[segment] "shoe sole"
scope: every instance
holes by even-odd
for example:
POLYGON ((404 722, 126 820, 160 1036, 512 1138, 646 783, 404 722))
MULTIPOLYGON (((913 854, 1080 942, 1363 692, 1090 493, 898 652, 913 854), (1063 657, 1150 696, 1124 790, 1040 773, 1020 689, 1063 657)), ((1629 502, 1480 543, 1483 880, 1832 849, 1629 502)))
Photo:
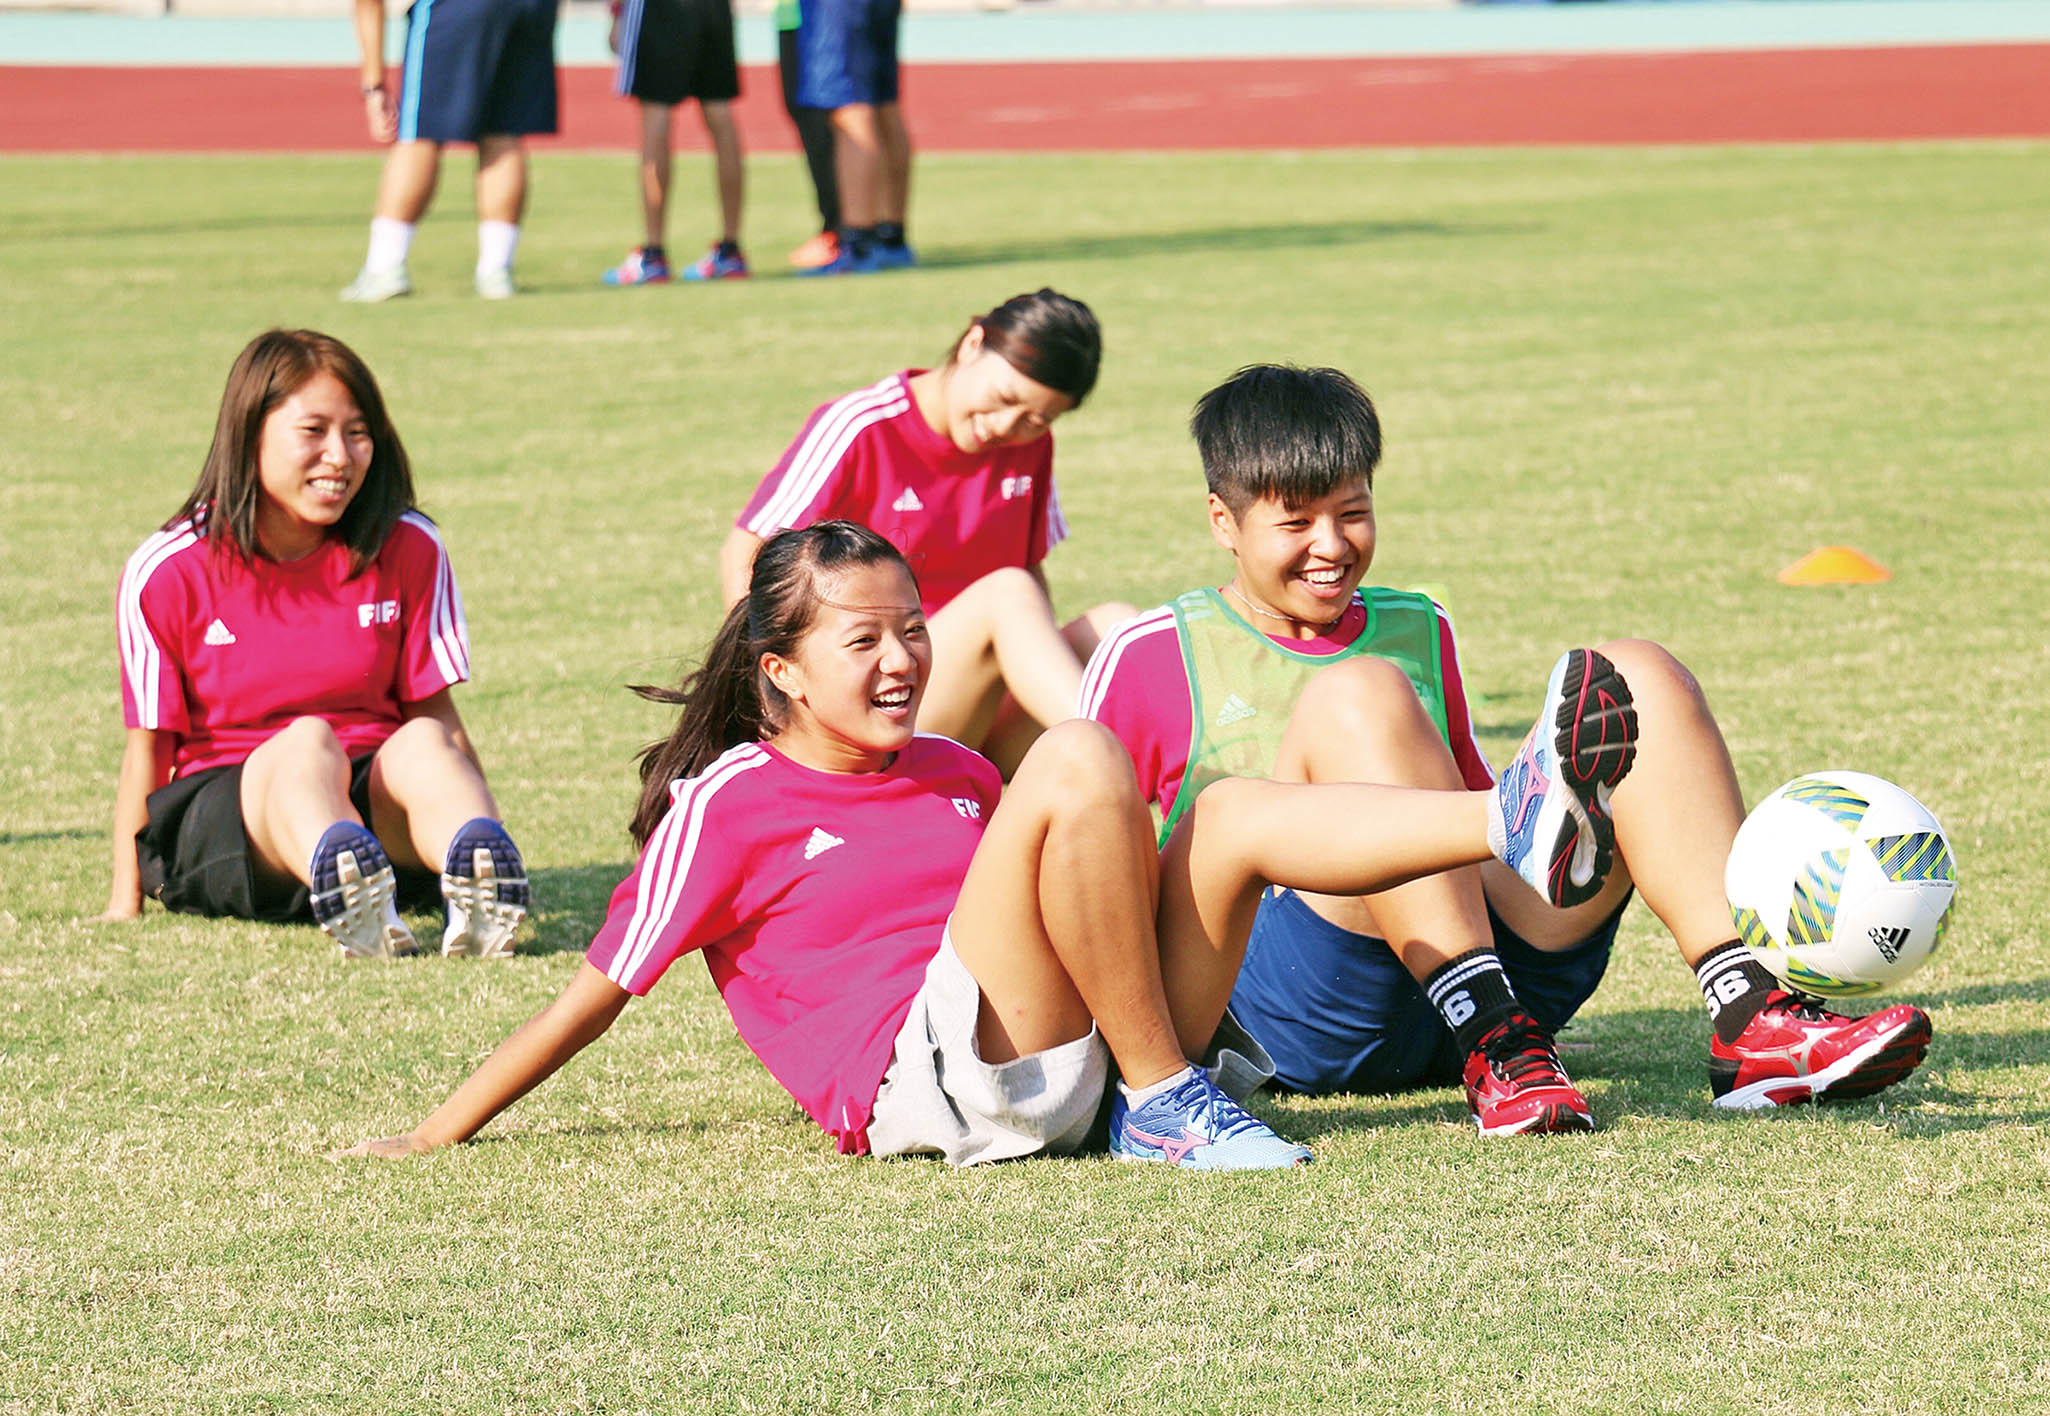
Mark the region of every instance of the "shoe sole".
POLYGON ((1636 752, 1637 718, 1627 685, 1612 662, 1595 650, 1569 650, 1556 692, 1557 703, 1552 716, 1554 758, 1559 775, 1572 792, 1571 803, 1554 839, 1546 893, 1555 906, 1570 907, 1596 897, 1613 866, 1613 834, 1608 822, 1607 794, 1628 774, 1636 752), (1574 880, 1576 859, 1583 829, 1593 836, 1593 851, 1583 883, 1574 880), (1589 699, 1606 699, 1604 706, 1589 707, 1589 699))
POLYGON ((512 956, 514 937, 528 910, 527 883, 524 877, 499 877, 491 847, 479 846, 472 851, 472 875, 466 876, 441 875, 441 888, 450 911, 451 926, 441 942, 444 957, 469 955, 482 959, 500 959, 512 956), (508 900, 501 897, 501 890, 511 890, 517 898, 508 900), (460 910, 462 925, 454 923, 460 910))
POLYGON ((320 901, 339 901, 339 911, 326 920, 315 914, 321 928, 337 942, 342 958, 392 959, 414 953, 418 942, 396 914, 396 876, 388 864, 367 877, 362 874, 354 850, 338 851, 335 862, 336 886, 318 895, 320 901))
POLYGON ((1925 1016, 1909 1018, 1822 1070, 1804 1077, 1769 1078, 1739 1087, 1712 1099, 1716 1107, 1735 1110, 1755 1110, 1820 1101, 1857 1099, 1885 1089, 1909 1076, 1924 1060, 1933 1032, 1925 1016), (1774 1096, 1798 1088, 1800 1095, 1774 1096))

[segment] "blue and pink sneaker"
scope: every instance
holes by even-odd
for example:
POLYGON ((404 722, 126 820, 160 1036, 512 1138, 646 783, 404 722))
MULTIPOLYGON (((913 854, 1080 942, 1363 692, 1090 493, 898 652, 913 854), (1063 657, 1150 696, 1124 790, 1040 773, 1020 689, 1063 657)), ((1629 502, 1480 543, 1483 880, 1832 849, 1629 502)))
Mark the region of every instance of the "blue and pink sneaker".
POLYGON ((446 916, 442 945, 443 956, 471 955, 484 959, 506 958, 512 955, 514 936, 531 903, 531 892, 520 852, 498 821, 478 817, 461 826, 450 846, 441 880, 446 916))
POLYGON ((414 953, 418 943, 396 912, 397 883, 395 873, 377 838, 360 823, 344 821, 332 824, 317 844, 311 863, 310 906, 319 925, 337 942, 342 958, 388 958, 414 953))
POLYGON ((704 256, 682 270, 681 276, 685 281, 696 282, 746 278, 749 274, 749 266, 743 253, 736 247, 727 252, 721 245, 715 244, 704 256))
POLYGON ((1217 1088, 1207 1073, 1195 1068, 1177 1085, 1132 1107, 1121 1090, 1113 1095, 1110 1113, 1110 1151, 1120 1161, 1168 1164, 1196 1170, 1235 1170, 1288 1168, 1309 1163, 1313 1156, 1309 1149, 1285 1140, 1217 1088))
POLYGON ((1575 649, 1562 656, 1552 670, 1536 724, 1496 784, 1488 820, 1488 846, 1529 885, 1558 907, 1580 904, 1598 894, 1614 860, 1614 832, 1609 810, 1610 793, 1629 771, 1636 751, 1637 718, 1628 688, 1615 665, 1595 650, 1575 649))
POLYGON ((622 287, 667 283, 672 279, 672 273, 665 256, 658 251, 651 255, 647 247, 632 250, 619 266, 607 270, 601 276, 601 282, 607 286, 622 287))

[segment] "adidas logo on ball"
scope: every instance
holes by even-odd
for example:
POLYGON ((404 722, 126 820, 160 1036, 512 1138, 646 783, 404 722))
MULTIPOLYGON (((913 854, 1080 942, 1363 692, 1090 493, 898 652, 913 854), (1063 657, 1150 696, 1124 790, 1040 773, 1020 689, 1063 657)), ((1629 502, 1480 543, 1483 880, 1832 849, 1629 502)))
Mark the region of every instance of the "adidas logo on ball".
POLYGON ((1868 939, 1889 964, 1898 962, 1901 950, 1909 942, 1911 930, 1901 927, 1874 927, 1868 931, 1868 939))

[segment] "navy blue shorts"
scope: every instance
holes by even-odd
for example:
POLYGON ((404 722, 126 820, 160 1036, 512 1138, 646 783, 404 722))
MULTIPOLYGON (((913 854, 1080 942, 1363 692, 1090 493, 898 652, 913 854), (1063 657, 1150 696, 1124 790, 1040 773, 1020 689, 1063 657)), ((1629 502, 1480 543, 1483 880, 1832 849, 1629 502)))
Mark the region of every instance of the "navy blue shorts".
POLYGON ((626 0, 619 22, 620 48, 616 92, 645 102, 673 106, 691 98, 707 102, 731 101, 741 93, 735 53, 734 22, 729 0, 626 0))
POLYGON ((551 134, 557 131, 557 90, 554 53, 557 0, 416 0, 409 12, 397 137, 400 141, 473 142, 483 137, 551 134))
MULTIPOLYGON (((1278 1085, 1305 1093, 1384 1092, 1457 1083, 1464 1059, 1455 1054, 1452 1035, 1422 990, 1383 940, 1347 931, 1317 915, 1292 891, 1271 891, 1261 902, 1230 1008, 1240 1024, 1273 1055, 1278 1085)), ((1558 1031, 1595 991, 1607 968, 1622 911, 1620 907, 1587 940, 1564 952, 1545 952, 1528 945, 1490 910, 1495 947, 1520 1003, 1549 1031, 1558 1031)))
POLYGON ((801 56, 798 101, 804 107, 835 109, 854 104, 885 104, 899 101, 898 32, 902 0, 801 0, 798 43, 801 56))

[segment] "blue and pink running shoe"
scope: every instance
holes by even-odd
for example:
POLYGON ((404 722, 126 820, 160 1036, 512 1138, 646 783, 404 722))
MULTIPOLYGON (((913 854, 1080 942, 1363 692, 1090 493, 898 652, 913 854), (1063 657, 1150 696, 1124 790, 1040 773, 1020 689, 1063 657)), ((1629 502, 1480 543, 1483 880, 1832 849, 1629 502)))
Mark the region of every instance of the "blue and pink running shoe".
POLYGON ((1610 793, 1629 771, 1636 751, 1637 718, 1627 685, 1613 663, 1595 650, 1575 649, 1562 656, 1552 669, 1537 722, 1496 785, 1488 822, 1488 846, 1528 885, 1559 907, 1582 903, 1598 894, 1614 860, 1614 832, 1609 810, 1610 793))
POLYGON ((1120 1090, 1112 1098, 1110 1116, 1110 1150, 1120 1161, 1168 1164, 1196 1170, 1234 1170, 1288 1168, 1311 1162, 1309 1149, 1285 1140, 1217 1088, 1206 1072, 1193 1068, 1181 1083, 1132 1107, 1120 1090))
POLYGON ((603 285, 618 287, 629 287, 665 283, 671 281, 672 273, 665 256, 658 252, 653 254, 645 247, 632 250, 619 266, 606 270, 600 278, 603 285))
POLYGON ((722 252, 722 247, 716 243, 697 261, 682 269, 681 276, 685 281, 698 282, 746 278, 750 273, 747 261, 743 253, 736 247, 729 252, 722 252))

